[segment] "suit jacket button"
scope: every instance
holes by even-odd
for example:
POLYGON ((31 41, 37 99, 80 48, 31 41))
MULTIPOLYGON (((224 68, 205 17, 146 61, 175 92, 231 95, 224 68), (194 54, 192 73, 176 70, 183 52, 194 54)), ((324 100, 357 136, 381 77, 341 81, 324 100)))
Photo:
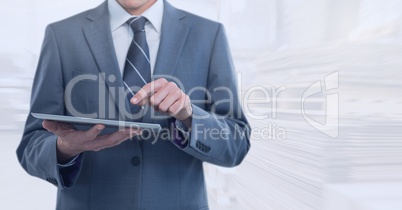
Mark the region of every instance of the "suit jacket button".
POLYGON ((131 160, 131 164, 134 166, 138 166, 140 163, 140 158, 136 156, 137 157, 133 157, 131 160))

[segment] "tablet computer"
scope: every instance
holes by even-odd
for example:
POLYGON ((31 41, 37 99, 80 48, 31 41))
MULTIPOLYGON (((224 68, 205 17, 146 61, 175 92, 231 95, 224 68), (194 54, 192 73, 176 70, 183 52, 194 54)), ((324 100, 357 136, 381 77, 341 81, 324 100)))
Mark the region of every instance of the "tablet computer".
POLYGON ((31 113, 33 117, 37 118, 38 119, 49 120, 53 121, 69 123, 74 124, 102 124, 106 126, 122 127, 135 128, 148 129, 157 130, 161 130, 161 126, 158 124, 145 123, 135 122, 123 121, 111 120, 101 119, 91 118, 77 117, 69 116, 57 115, 38 113, 31 113))

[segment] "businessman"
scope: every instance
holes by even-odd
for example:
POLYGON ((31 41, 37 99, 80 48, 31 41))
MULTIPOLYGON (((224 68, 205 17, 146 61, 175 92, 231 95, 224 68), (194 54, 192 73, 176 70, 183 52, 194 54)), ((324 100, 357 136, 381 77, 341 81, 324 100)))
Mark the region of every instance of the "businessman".
POLYGON ((163 128, 158 132, 135 128, 116 128, 103 125, 72 125, 51 121, 42 121, 29 115, 21 142, 17 150, 17 156, 22 166, 29 174, 48 181, 58 188, 57 209, 68 210, 80 209, 109 210, 143 209, 186 210, 209 209, 206 193, 202 163, 206 162, 231 168, 240 164, 249 150, 249 125, 241 109, 238 96, 235 73, 224 30, 222 25, 175 8, 166 1, 160 0, 108 0, 95 8, 53 24, 47 27, 32 91, 30 112, 160 124, 163 128))

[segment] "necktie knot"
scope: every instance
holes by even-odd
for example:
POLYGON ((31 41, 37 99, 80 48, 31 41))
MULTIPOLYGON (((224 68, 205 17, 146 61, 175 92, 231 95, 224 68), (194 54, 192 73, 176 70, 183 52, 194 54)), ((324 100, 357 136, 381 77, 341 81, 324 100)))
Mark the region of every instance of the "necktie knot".
POLYGON ((145 24, 147 21, 148 20, 144 17, 140 16, 138 17, 134 17, 129 19, 127 22, 132 29, 134 33, 141 31, 144 31, 145 25, 145 24))

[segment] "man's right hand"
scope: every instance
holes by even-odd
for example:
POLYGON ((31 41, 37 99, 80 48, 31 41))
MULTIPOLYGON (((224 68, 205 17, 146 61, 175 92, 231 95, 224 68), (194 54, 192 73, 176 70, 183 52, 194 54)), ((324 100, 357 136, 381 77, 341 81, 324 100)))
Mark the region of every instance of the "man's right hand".
POLYGON ((133 136, 141 134, 141 130, 127 128, 110 134, 103 135, 99 135, 100 133, 105 127, 104 125, 98 124, 94 126, 88 131, 80 131, 76 130, 69 124, 52 121, 45 120, 42 124, 44 128, 58 136, 57 145, 57 158, 59 163, 62 163, 83 152, 88 151, 100 151, 100 150, 116 146, 133 136))

